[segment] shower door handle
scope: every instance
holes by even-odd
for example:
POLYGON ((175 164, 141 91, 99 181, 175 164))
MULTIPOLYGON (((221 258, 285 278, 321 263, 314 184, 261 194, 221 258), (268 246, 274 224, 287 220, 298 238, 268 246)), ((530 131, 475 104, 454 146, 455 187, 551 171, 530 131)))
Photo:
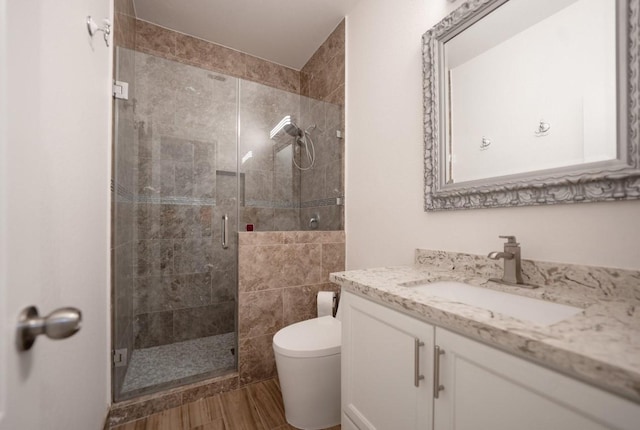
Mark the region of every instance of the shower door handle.
POLYGON ((229 215, 225 214, 222 217, 222 226, 221 230, 222 242, 222 248, 227 250, 228 246, 228 216, 229 215))

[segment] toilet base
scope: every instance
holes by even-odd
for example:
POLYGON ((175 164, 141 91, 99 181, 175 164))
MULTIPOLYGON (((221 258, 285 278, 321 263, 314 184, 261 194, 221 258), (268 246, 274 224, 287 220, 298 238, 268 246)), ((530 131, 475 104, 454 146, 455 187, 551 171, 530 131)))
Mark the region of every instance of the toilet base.
POLYGON ((286 419, 289 424, 297 428, 307 430, 316 430, 328 428, 340 424, 341 413, 340 382, 340 354, 311 358, 289 357, 276 353, 276 362, 279 380, 283 398, 286 419))

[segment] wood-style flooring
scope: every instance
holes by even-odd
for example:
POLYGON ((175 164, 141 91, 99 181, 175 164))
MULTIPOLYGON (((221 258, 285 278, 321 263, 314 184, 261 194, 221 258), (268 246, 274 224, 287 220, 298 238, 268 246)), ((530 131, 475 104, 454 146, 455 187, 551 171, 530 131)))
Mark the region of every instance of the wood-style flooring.
MULTIPOLYGON (((287 424, 284 414, 284 408, 280 389, 275 379, 250 385, 235 391, 223 393, 174 408, 128 423, 109 429, 111 430, 287 430, 296 428, 287 424)), ((328 430, 340 430, 339 425, 328 430)))

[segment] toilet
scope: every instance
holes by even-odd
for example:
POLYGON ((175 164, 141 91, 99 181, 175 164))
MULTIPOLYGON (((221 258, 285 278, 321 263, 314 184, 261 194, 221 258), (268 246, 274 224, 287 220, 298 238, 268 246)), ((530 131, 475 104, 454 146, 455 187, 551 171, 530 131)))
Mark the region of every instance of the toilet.
POLYGON ((340 311, 335 318, 331 315, 322 316, 290 325, 277 332, 273 339, 273 344, 279 380, 283 398, 286 419, 289 424, 299 429, 310 430, 324 429, 340 424, 341 412, 340 388, 341 328, 340 311))

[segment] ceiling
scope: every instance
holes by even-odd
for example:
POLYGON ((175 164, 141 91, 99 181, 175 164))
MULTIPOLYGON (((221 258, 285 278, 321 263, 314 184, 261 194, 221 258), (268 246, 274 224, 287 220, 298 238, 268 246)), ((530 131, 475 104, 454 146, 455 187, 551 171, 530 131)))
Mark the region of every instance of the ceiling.
POLYGON ((134 0, 137 18, 183 33, 222 45, 283 65, 299 70, 359 0, 163 0, 134 0))

